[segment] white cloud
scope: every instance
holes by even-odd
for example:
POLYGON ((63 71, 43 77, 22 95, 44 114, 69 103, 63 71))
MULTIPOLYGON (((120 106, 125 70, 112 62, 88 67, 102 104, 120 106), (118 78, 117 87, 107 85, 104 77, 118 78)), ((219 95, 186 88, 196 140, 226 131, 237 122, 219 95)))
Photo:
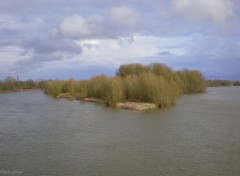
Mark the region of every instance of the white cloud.
POLYGON ((113 7, 110 11, 110 19, 111 23, 117 26, 117 27, 132 28, 139 24, 139 23, 141 20, 141 15, 136 11, 129 7, 123 6, 119 6, 117 7, 113 7))
POLYGON ((43 20, 39 17, 28 17, 23 19, 14 17, 7 15, 0 15, 0 29, 11 30, 24 30, 35 29, 43 25, 45 25, 44 24, 43 20))
POLYGON ((141 59, 149 57, 159 56, 159 53, 166 51, 166 50, 174 56, 180 56, 185 55, 188 51, 189 38, 179 37, 163 37, 161 38, 153 36, 133 35, 130 43, 128 37, 122 37, 118 39, 98 39, 86 40, 78 41, 77 43, 83 50, 83 52, 79 59, 83 60, 84 63, 96 63, 104 65, 119 65, 124 63, 135 62, 149 62, 141 59))
POLYGON ((173 7, 176 13, 180 15, 189 20, 194 21, 209 20, 215 24, 222 26, 225 26, 228 18, 234 16, 234 6, 232 1, 230 0, 177 0, 173 1, 173 7))
MULTIPOLYGON (((0 1, 0 65, 1 75, 3 70, 21 70, 31 69, 33 74, 41 65, 40 69, 67 66, 75 68, 86 67, 90 68, 94 65, 102 65, 110 67, 125 63, 134 62, 138 62, 142 63, 153 62, 153 56, 157 62, 171 63, 177 65, 180 61, 187 66, 204 64, 201 59, 203 58, 211 60, 214 56, 225 58, 224 66, 229 63, 230 58, 235 59, 239 61, 238 52, 240 46, 239 39, 240 24, 239 21, 240 0, 234 0, 145 0, 141 1, 133 0, 105 0, 101 1, 91 0, 71 0, 67 1, 61 0, 44 0, 40 1, 24 0, 19 3, 7 0, 0 1), (21 47, 23 51, 15 51, 11 47, 21 47)), ((45 71, 46 75, 51 75, 50 71, 45 71)), ((28 77, 32 77, 29 73, 28 77)))
POLYGON ((23 57, 21 54, 24 50, 21 48, 17 46, 13 46, 9 47, 7 46, 5 47, 0 47, 0 72, 6 71, 7 70, 16 62, 22 60, 20 59, 24 59, 24 55, 23 57))
POLYGON ((127 39, 121 38, 120 41, 116 39, 110 39, 92 40, 88 40, 80 41, 78 42, 81 47, 83 47, 83 52, 81 57, 89 58, 96 60, 94 61, 104 62, 109 65, 108 61, 114 62, 120 59, 119 61, 121 62, 125 62, 132 59, 141 57, 145 57, 154 55, 157 51, 157 49, 156 45, 159 45, 154 41, 154 37, 145 38, 140 36, 135 36, 134 38, 134 42, 131 43, 127 42, 121 42, 124 40, 129 40, 127 39), (85 47, 86 45, 90 45, 92 47, 85 47))
POLYGON ((99 15, 93 14, 85 18, 77 14, 72 15, 64 18, 57 29, 53 29, 51 33, 64 37, 76 39, 99 38, 116 38, 120 37, 130 30, 132 31, 141 29, 140 24, 142 17, 138 12, 129 7, 123 6, 116 6, 118 7, 113 7, 108 10, 105 14, 99 15))
POLYGON ((64 18, 60 25, 59 30, 60 34, 65 37, 74 37, 72 38, 79 37, 88 37, 92 35, 93 33, 93 26, 87 22, 84 18, 79 15, 74 15, 64 18))

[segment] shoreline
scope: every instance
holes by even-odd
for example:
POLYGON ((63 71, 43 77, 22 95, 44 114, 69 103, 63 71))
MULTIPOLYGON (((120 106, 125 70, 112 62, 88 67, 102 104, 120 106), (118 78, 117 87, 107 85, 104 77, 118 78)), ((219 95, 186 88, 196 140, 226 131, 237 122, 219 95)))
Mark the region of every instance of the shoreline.
POLYGON ((22 90, 8 91, 0 91, 0 93, 11 93, 24 92, 31 92, 40 91, 44 91, 41 89, 20 89, 22 90))
MULTIPOLYGON (((140 111, 144 110, 159 109, 159 108, 156 104, 152 103, 144 102, 138 102, 128 101, 126 102, 118 102, 116 106, 116 108, 124 109, 129 110, 135 110, 140 111)), ((55 97, 57 98, 61 98, 69 100, 78 100, 84 102, 91 102, 101 104, 105 104, 105 103, 102 99, 92 98, 91 97, 82 99, 76 95, 72 95, 69 93, 64 93, 59 95, 55 97)))

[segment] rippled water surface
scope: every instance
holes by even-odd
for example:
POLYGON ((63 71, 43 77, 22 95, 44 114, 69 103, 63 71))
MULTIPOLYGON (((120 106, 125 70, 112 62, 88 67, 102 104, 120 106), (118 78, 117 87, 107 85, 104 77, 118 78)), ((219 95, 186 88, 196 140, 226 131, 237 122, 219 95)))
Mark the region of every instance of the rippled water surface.
POLYGON ((49 176, 61 175, 92 176, 195 176, 238 176, 240 172, 240 87, 235 87, 209 88, 207 93, 203 94, 182 96, 175 106, 166 109, 140 112, 114 109, 92 103, 55 99, 47 96, 42 92, 29 92, 0 94, 0 175, 27 175, 36 176, 40 175, 49 176))

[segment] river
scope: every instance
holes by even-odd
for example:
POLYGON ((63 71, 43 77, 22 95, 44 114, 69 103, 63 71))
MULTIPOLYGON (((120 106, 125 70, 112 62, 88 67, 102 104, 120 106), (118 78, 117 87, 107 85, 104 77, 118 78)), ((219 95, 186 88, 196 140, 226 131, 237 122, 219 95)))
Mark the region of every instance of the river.
POLYGON ((102 105, 92 103, 50 98, 42 92, 24 92, 0 94, 0 175, 59 176, 154 176, 236 176, 240 174, 240 87, 220 87, 218 88, 209 88, 207 93, 192 95, 184 95, 178 99, 176 105, 165 109, 144 111, 140 112, 109 108, 102 105))

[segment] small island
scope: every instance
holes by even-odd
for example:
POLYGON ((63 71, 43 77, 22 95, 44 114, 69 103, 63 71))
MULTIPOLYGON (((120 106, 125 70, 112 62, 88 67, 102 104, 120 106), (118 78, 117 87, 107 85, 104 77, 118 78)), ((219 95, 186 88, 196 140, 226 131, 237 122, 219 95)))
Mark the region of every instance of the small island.
POLYGON ((100 103, 104 103, 108 106, 121 108, 135 110, 153 109, 167 107, 173 105, 178 97, 183 94, 199 93, 207 91, 207 83, 200 71, 194 70, 186 70, 175 71, 163 64, 157 63, 146 65, 139 64, 129 64, 121 65, 117 71, 115 77, 108 77, 102 74, 94 77, 88 80, 83 80, 77 81, 73 79, 70 79, 66 81, 62 80, 47 81, 45 87, 45 94, 60 98, 64 98, 73 100, 77 100, 100 103))

